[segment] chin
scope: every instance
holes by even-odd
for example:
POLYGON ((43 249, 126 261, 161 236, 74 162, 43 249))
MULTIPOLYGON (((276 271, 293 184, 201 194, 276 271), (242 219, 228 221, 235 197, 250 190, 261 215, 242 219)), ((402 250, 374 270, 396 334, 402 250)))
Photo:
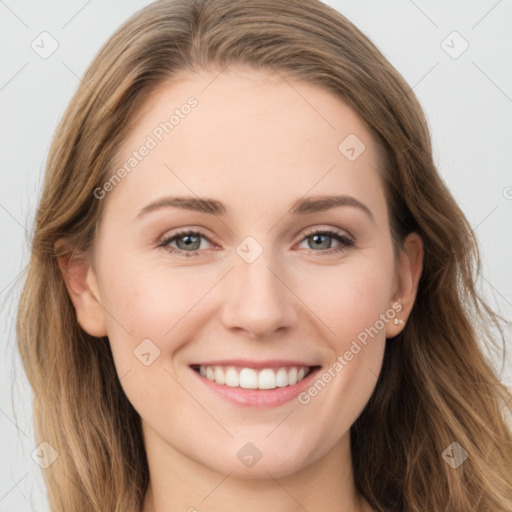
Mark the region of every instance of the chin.
MULTIPOLYGON (((281 442, 273 443, 268 442, 254 443, 247 441, 242 443, 236 442, 236 450, 226 450, 224 454, 219 454, 214 459, 198 461, 212 470, 225 475, 229 474, 231 478, 247 479, 251 480, 255 479, 282 478, 293 474, 305 468, 321 456, 317 449, 312 452, 317 454, 316 458, 311 454, 305 453, 304 446, 297 445, 284 447, 281 442)), ((246 439, 251 438, 247 435, 246 439)))

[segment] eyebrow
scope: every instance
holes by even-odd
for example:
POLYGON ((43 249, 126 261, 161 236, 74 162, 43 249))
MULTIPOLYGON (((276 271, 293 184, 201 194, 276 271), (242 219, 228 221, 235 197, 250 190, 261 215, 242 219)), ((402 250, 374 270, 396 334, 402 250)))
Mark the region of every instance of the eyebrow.
MULTIPOLYGON (((139 219, 149 213, 159 209, 173 207, 221 216, 227 214, 227 209, 222 202, 209 198, 203 198, 191 196, 184 196, 180 197, 165 197, 157 200, 149 204, 140 210, 135 219, 139 219)), ((291 215, 304 215, 313 213, 326 211, 336 207, 348 206, 357 208, 361 210, 374 222, 374 217, 370 209, 363 203, 354 197, 345 195, 338 195, 334 196, 319 196, 315 197, 298 199, 292 205, 290 211, 291 215)))

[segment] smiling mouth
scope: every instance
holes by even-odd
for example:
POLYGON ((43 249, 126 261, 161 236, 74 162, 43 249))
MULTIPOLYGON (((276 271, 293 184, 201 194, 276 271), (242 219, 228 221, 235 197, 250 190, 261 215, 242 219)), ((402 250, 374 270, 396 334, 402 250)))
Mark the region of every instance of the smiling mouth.
POLYGON ((197 365, 191 365, 191 368, 204 377, 220 385, 235 388, 261 390, 270 390, 292 386, 300 382, 320 366, 291 366, 275 368, 266 368, 258 369, 243 367, 213 365, 215 366, 197 365))

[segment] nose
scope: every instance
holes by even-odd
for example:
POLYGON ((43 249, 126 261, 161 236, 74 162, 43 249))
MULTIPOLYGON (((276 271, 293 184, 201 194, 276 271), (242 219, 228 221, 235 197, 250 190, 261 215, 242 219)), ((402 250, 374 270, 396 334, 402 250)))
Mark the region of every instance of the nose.
POLYGON ((252 263, 237 261, 224 284, 225 289, 223 291, 226 298, 222 311, 222 319, 225 327, 232 331, 239 331, 251 337, 261 339, 268 338, 278 331, 284 331, 291 328, 297 320, 297 312, 295 295, 287 286, 286 272, 276 266, 275 261, 262 256, 252 263))

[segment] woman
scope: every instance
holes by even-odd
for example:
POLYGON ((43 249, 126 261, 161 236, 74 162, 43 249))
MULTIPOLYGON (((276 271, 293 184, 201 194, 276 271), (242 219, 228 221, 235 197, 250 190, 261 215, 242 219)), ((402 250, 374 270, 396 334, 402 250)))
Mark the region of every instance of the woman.
POLYGON ((478 250, 470 226, 435 170, 426 120, 412 90, 370 41, 339 13, 317 1, 165 1, 153 3, 132 17, 109 40, 91 64, 60 125, 49 156, 27 278, 19 306, 18 337, 23 362, 35 393, 36 434, 58 455, 44 472, 52 510, 123 511, 203 510, 512 511, 512 437, 508 416, 512 397, 482 353, 480 341, 494 342, 485 325, 498 319, 477 293, 478 250))

